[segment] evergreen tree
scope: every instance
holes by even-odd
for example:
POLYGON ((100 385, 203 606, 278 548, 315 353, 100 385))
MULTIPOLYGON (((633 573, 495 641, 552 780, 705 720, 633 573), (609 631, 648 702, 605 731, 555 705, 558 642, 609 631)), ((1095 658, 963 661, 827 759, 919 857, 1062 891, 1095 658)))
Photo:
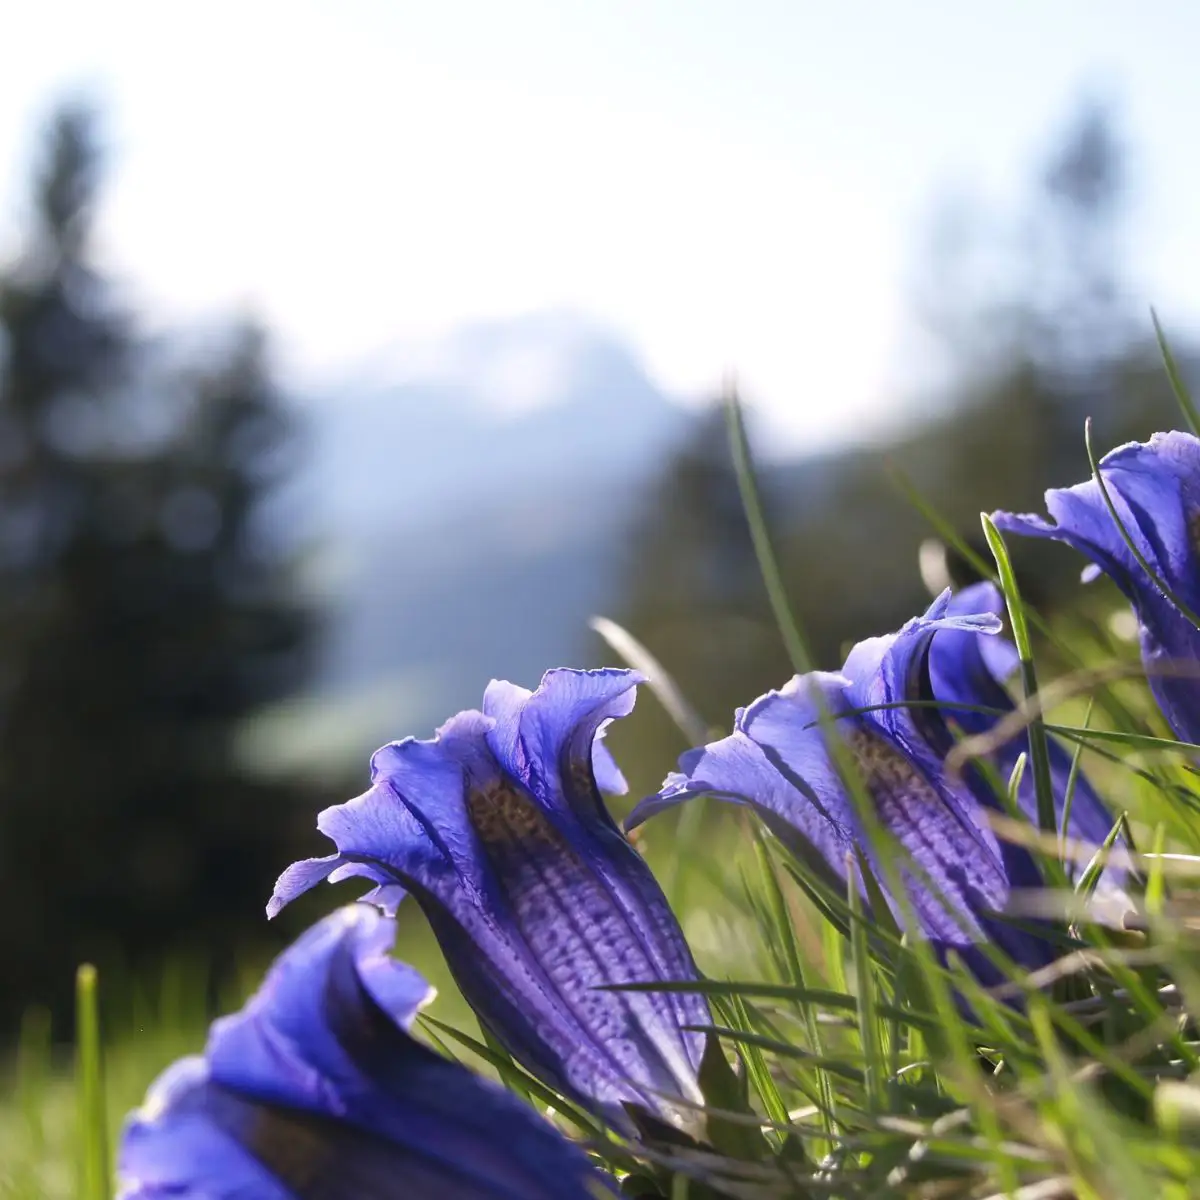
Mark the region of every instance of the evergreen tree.
POLYGON ((294 459, 293 420, 271 382, 261 333, 248 326, 205 348, 201 365, 189 368, 143 342, 91 262, 91 238, 102 165, 93 115, 86 107, 62 108, 49 130, 32 197, 32 226, 20 258, 0 280, 0 863, 0 955, 11 983, 0 1002, 0 1022, 33 998, 63 1004, 75 964, 83 958, 149 960, 181 943, 226 948, 258 920, 275 871, 290 857, 289 838, 308 822, 296 788, 249 775, 235 754, 238 730, 255 708, 290 692, 304 678, 313 630, 313 616, 294 595, 289 551, 264 521, 265 506, 294 459))

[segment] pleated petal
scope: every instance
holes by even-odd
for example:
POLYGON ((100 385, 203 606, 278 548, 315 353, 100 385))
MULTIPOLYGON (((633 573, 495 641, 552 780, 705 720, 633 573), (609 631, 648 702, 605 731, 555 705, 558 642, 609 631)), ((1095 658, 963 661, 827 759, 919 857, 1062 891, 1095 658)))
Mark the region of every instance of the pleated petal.
MULTIPOLYGON (((983 978, 995 974, 975 947, 990 940, 1026 967, 1040 965, 1054 956, 1048 942, 1000 920, 1015 888, 1035 885, 1041 880, 1027 851, 997 841, 987 822, 977 777, 950 778, 943 763, 954 737, 938 709, 913 703, 932 699, 929 654, 939 638, 950 635, 975 640, 996 633, 1001 624, 993 611, 953 612, 948 592, 897 633, 857 644, 839 674, 812 672, 738 710, 733 735, 684 755, 662 790, 634 809, 630 826, 667 807, 706 793, 753 807, 793 850, 843 884, 855 868, 854 855, 864 853, 881 885, 886 877, 872 850, 850 787, 861 786, 878 822, 904 849, 918 872, 900 872, 920 931, 942 949, 958 948, 983 978), (857 785, 838 769, 845 760, 857 771, 857 785), (840 755, 834 756, 834 737, 840 740, 840 755)), ((897 918, 904 921, 903 907, 884 890, 897 918)))
POLYGON ((1200 631, 1174 600, 1196 615, 1200 610, 1200 441, 1188 433, 1156 433, 1149 443, 1131 443, 1108 453, 1098 466, 1125 532, 1175 599, 1168 596, 1143 569, 1127 545, 1094 480, 1046 492, 1046 505, 1054 523, 1032 514, 994 513, 998 528, 1019 534, 1062 541, 1076 548, 1113 579, 1132 604, 1138 620, 1142 654, 1152 691, 1170 726, 1183 741, 1200 742, 1200 631))
POLYGON ((616 827, 599 796, 597 771, 613 780, 597 742, 609 722, 631 711, 638 676, 629 671, 550 671, 533 693, 501 680, 488 687, 481 712, 463 712, 441 727, 432 742, 410 739, 383 747, 372 759, 373 787, 365 795, 321 814, 318 827, 335 841, 338 854, 290 867, 277 885, 272 912, 323 876, 363 875, 390 895, 407 890, 425 910, 461 991, 491 1034, 521 1063, 556 1088, 616 1121, 626 1121, 625 1104, 635 1104, 688 1129, 698 1124, 694 1112, 669 1100, 672 1094, 696 1104, 703 1036, 682 1027, 712 1023, 703 996, 609 991, 615 985, 696 978, 696 968, 677 921, 643 860, 616 827))
POLYGON ((413 969, 390 958, 394 923, 373 908, 360 905, 339 911, 314 927, 278 959, 259 991, 240 1012, 214 1023, 204 1060, 190 1059, 167 1071, 125 1129, 119 1167, 124 1196, 178 1195, 346 1200, 403 1195, 411 1200, 451 1196, 482 1200, 533 1200, 586 1196, 594 1175, 584 1154, 512 1095, 436 1054, 410 1037, 408 1026, 431 990, 413 969))

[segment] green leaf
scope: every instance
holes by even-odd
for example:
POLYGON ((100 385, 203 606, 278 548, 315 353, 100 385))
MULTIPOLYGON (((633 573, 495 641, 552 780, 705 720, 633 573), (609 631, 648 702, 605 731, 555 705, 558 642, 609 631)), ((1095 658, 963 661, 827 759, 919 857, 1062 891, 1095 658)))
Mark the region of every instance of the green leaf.
MULTIPOLYGON (((749 1081, 762 1104, 768 1118, 777 1125, 786 1126, 789 1122, 787 1107, 759 1047, 749 1043, 743 1043, 743 1061, 746 1067, 749 1081)), ((723 1011, 734 1028, 752 1033, 752 1008, 740 995, 730 994, 718 1007, 718 1011, 723 1011)))
POLYGON ((501 1076, 509 1088, 528 1103, 533 1104, 533 1097, 525 1081, 524 1074, 517 1066, 508 1052, 490 1032, 481 1024, 480 1029, 484 1042, 492 1053, 496 1062, 506 1064, 501 1076))
POLYGON ((852 924, 855 930, 862 924, 864 934, 869 936, 872 931, 869 922, 877 926, 890 941, 898 944, 901 938, 901 931, 896 921, 890 906, 862 848, 856 847, 858 865, 866 892, 870 913, 862 913, 860 904, 849 904, 850 909, 853 915, 852 924))
MULTIPOLYGON (((774 999, 813 1004, 857 1017, 858 1003, 854 996, 819 988, 797 988, 785 985, 760 982, 699 980, 695 981, 663 981, 605 985, 601 990, 640 992, 693 993, 719 997, 774 999)), ((905 1023, 924 1028, 936 1027, 938 1019, 930 1013, 912 1009, 896 1010, 890 1005, 878 1005, 877 1010, 880 1016, 893 1016, 905 1023)))
MULTIPOLYGON (((748 1078, 744 1075, 740 1078, 727 1062, 718 1037, 713 1031, 706 1034, 705 1047, 699 1071, 699 1085, 707 1106, 728 1112, 755 1116, 748 1100, 748 1078)), ((752 1125, 731 1121, 718 1113, 709 1111, 706 1117, 707 1141, 720 1153, 739 1160, 758 1161, 767 1155, 769 1148, 760 1130, 752 1125)))

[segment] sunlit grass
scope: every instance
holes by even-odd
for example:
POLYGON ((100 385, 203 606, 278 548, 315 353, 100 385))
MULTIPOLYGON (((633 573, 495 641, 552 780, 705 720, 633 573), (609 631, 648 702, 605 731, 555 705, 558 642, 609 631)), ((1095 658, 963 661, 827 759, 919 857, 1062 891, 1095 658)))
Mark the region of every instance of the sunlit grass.
MULTIPOLYGON (((100 1137, 108 1147, 108 1161, 113 1163, 122 1117, 142 1102, 148 1084, 173 1060, 202 1051, 211 1018, 237 1008, 256 986, 265 963, 247 963, 213 1012, 203 1002, 209 989, 203 964, 187 958, 166 965, 156 976, 137 981, 135 986, 112 985, 120 1000, 102 1005, 106 1019, 102 1061, 103 1109, 82 1107, 79 1071, 70 1047, 50 1045, 48 1019, 42 1009, 31 1009, 24 1022, 17 1051, 0 1075, 0 1196, 31 1200, 92 1200, 80 1151, 100 1137), (98 1128, 85 1129, 85 1114, 102 1111, 105 1119, 98 1128)), ((763 948, 754 937, 754 917, 748 902, 738 895, 744 870, 755 862, 753 846, 744 843, 741 823, 726 813, 713 817, 721 832, 713 835, 735 852, 721 857, 718 867, 684 868, 680 889, 690 900, 683 922, 689 941, 706 972, 718 977, 756 974, 763 948)), ((419 909, 413 904, 402 910, 396 954, 419 968, 438 990, 426 1014, 478 1040, 478 1023, 452 981, 419 909)), ((487 1075, 499 1076, 492 1062, 460 1042, 448 1046, 455 1055, 487 1075)), ((669 851, 664 839, 652 839, 648 851, 653 862, 669 851)), ((329 894, 329 906, 354 895, 353 885, 329 894)), ((98 981, 102 999, 106 981, 98 981)))
MULTIPOLYGON (((875 852, 879 878, 861 861, 869 906, 853 885, 844 893, 776 841, 744 808, 700 801, 658 818, 635 835, 679 915, 702 971, 702 980, 631 985, 631 990, 703 992, 714 1013, 700 1082, 708 1103, 706 1145, 619 1138, 526 1075, 478 1030, 417 910, 402 912, 397 953, 424 972, 440 991, 420 1028, 435 1046, 500 1079, 590 1143, 617 1173, 634 1172, 642 1196, 772 1200, 898 1196, 919 1200, 1133 1200, 1200 1195, 1200 1034, 1192 1015, 1200 1005, 1200 806, 1192 751, 1180 753, 1135 674, 1138 654, 1105 589, 1053 624, 1025 608, 1003 540, 984 522, 994 562, 976 561, 1003 589, 1023 669, 1015 688, 1031 738, 1027 762, 1038 791, 1038 822, 1026 821, 1013 804, 995 828, 1033 853, 1046 886, 1038 901, 1057 906, 1060 961, 1032 974, 985 946, 1004 983, 985 990, 953 955, 940 962, 925 942, 900 935, 917 922, 894 918, 881 890, 906 903, 901 871, 922 874, 881 824, 855 766, 830 742, 831 755, 875 852), (1110 802, 1114 830, 1103 848, 1073 845, 1055 830, 1046 739, 1060 739, 1110 802), (1124 927, 1098 919, 1087 904, 1109 854, 1122 855, 1137 921, 1124 927)), ((7 1196, 100 1200, 110 1194, 114 1143, 122 1119, 164 1065, 202 1047, 211 1013, 203 964, 179 961, 153 979, 106 993, 98 1015, 93 975, 81 971, 75 1052, 52 1046, 44 1014, 29 1012, 0 1105, 0 1181, 7 1196)), ((798 668, 809 663, 802 632, 791 619, 762 519, 743 424, 731 404, 730 429, 750 530, 788 654, 798 668)), ((693 742, 691 709, 662 679, 655 691, 693 742)), ((217 1007, 228 1012, 253 988, 263 965, 255 963, 217 1007)), ((606 635, 635 666, 642 649, 615 626, 606 635)), ((993 780, 999 799, 1009 799, 1016 778, 993 780)), ((968 741, 953 753, 978 753, 968 741)))
MULTIPOLYGON (((1200 997, 1200 962, 1185 859, 1142 859, 1150 928, 1131 936, 1082 925, 1075 950, 1090 960, 1042 991, 1013 971, 1013 984, 1027 999, 1024 1012, 992 998, 951 961, 944 969, 883 926, 865 923, 855 897, 833 895, 739 809, 710 803, 699 826, 674 813, 649 824, 638 841, 669 888, 713 995, 715 1030, 730 1057, 741 1057, 750 1106, 762 1120, 760 1161, 714 1169, 679 1155, 675 1178, 705 1179, 734 1196, 1000 1196, 1061 1179, 1061 1196, 1193 1196, 1200 1156, 1194 1137, 1200 1100, 1189 1080, 1200 1058, 1200 1041, 1183 1015, 1200 997), (979 1024, 972 1030, 951 999, 956 991, 969 1000, 979 1024)), ((49 1045, 45 1017, 30 1012, 0 1103, 0 1159, 5 1196, 98 1197, 83 1154, 98 1132, 112 1148, 123 1114, 139 1103, 151 1079, 174 1058, 201 1050, 209 1018, 201 966, 181 962, 127 995, 119 1010, 107 1004, 102 1078, 105 1116, 90 1136, 80 1122, 98 1117, 70 1052, 49 1045)), ((1192 772, 1186 760, 1145 738, 1148 707, 1134 684, 1116 684, 1134 722, 1127 745, 1104 736, 1123 732, 1111 712, 1093 704, 1081 759, 1092 778, 1129 813, 1140 850, 1200 856, 1192 772)), ((397 953, 420 967, 440 989, 430 1016, 477 1039, 478 1026, 455 990, 416 908, 402 915, 397 953)), ((1100 646, 1106 622, 1074 619, 1061 628, 1065 647, 1094 661, 1123 645, 1100 646)), ((1089 696, 1081 693, 1047 714, 1047 729, 1084 728, 1089 696)), ((231 1010, 254 985, 257 964, 220 1004, 231 1010)), ((484 1071, 494 1069, 460 1041, 448 1048, 484 1071)))

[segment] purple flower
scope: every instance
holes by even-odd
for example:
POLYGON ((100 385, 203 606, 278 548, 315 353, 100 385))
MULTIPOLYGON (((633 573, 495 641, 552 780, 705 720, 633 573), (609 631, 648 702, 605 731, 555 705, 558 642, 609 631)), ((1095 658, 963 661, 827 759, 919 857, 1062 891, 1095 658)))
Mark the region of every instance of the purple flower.
POLYGON ((1200 440, 1189 434, 1172 432, 1153 435, 1149 443, 1131 443, 1113 450, 1100 461, 1099 471, 1124 530, 1170 596, 1150 577, 1131 551, 1094 480, 1046 492, 1046 504, 1054 524, 1034 515, 994 513, 995 525, 1004 531, 1064 541, 1091 559, 1090 572, 1105 572, 1129 599, 1138 619, 1142 654, 1153 694, 1172 729, 1183 741, 1200 742, 1200 631, 1184 610, 1200 613, 1200 440))
POLYGON ((640 677, 629 671, 547 672, 535 693, 502 681, 488 686, 481 711, 460 712, 427 741, 408 739, 381 748, 372 759, 372 787, 363 795, 319 814, 318 828, 335 842, 337 854, 293 864, 280 878, 267 911, 270 915, 320 880, 364 876, 376 885, 370 896, 392 910, 407 891, 422 905, 458 984, 484 1026, 515 1058, 548 1084, 616 1122, 626 1121, 625 1105, 635 1105, 690 1131, 698 1117, 670 1097, 701 1103, 697 1077, 704 1037, 683 1027, 712 1023, 702 996, 601 990, 611 985, 697 978, 696 969, 680 929, 648 867, 611 820, 597 788, 623 792, 625 782, 599 739, 609 722, 631 711, 640 677))
MULTIPOLYGON (((933 707, 869 707, 930 700, 930 647, 948 633, 971 639, 959 646, 971 650, 978 635, 998 632, 1001 623, 992 612, 951 615, 949 592, 895 634, 861 642, 852 650, 840 673, 812 672, 738 710, 732 735, 686 754, 658 794, 640 803, 627 824, 631 828, 657 812, 703 793, 751 806, 789 847, 844 888, 856 853, 864 853, 882 887, 885 877, 832 754, 830 738, 838 736, 881 823, 927 877, 937 894, 906 869, 901 872, 920 931, 943 949, 954 948, 985 983, 999 981, 998 972, 977 947, 986 940, 998 945, 1016 962, 1028 967, 1042 966, 1055 956, 1047 940, 996 917, 1005 910, 1014 889, 1040 887, 1039 871, 1026 850, 998 840, 987 826, 984 809, 996 803, 993 792, 974 771, 957 780, 945 773, 944 759, 954 740, 945 712, 933 707)), ((884 891, 897 919, 904 919, 898 903, 884 891)))
POLYGON ((410 1200, 552 1200, 593 1197, 596 1175, 585 1154, 517 1098, 412 1039, 407 1028, 432 991, 415 970, 389 957, 395 923, 367 905, 352 905, 326 917, 279 957, 258 992, 241 1011, 213 1024, 205 1054, 177 1061, 152 1085, 143 1108, 130 1116, 123 1133, 118 1164, 121 1200, 165 1200, 169 1197, 203 1197, 210 1200, 345 1200, 401 1195, 410 1200))
MULTIPOLYGON (((943 628, 933 636, 927 656, 933 698, 945 704, 941 715, 968 735, 984 734, 1015 707, 1003 684, 1020 666, 1016 648, 1007 639, 954 628, 943 628), (976 708, 992 709, 992 713, 972 711, 976 708)), ((1076 776, 1070 816, 1070 836, 1089 845, 1100 846, 1111 831, 1114 822, 1083 772, 1076 776)), ((989 613, 999 616, 1005 609, 1002 594, 992 583, 982 582, 967 587, 952 597, 946 609, 949 616, 989 613)), ((1051 740, 1048 747, 1057 824, 1060 832, 1071 767, 1071 755, 1059 744, 1051 740)), ((1007 784, 1021 753, 1030 753, 1029 735, 1024 732, 999 744, 992 758, 999 778, 1007 784)), ((1025 769, 1016 797, 1032 826, 1039 824, 1033 770, 1025 769)), ((1124 873, 1111 866, 1105 870, 1106 883, 1115 884, 1124 873)))

